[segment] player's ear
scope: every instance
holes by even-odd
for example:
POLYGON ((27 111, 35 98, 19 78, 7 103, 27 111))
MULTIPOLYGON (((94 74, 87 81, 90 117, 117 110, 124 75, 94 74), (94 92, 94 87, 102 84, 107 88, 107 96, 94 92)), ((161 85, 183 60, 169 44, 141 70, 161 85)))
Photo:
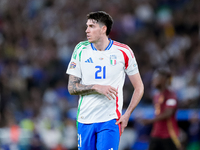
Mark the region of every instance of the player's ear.
POLYGON ((106 34, 107 28, 105 24, 103 27, 102 25, 102 32, 106 34))

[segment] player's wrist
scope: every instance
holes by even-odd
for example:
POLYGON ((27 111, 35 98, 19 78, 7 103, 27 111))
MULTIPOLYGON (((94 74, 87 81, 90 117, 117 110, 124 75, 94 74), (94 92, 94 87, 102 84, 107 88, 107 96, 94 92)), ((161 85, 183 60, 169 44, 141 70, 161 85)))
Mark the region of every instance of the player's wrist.
POLYGON ((94 91, 98 91, 97 90, 98 85, 96 84, 94 84, 91 89, 94 91))
POLYGON ((124 115, 125 116, 128 118, 130 118, 131 114, 131 112, 127 110, 124 115))

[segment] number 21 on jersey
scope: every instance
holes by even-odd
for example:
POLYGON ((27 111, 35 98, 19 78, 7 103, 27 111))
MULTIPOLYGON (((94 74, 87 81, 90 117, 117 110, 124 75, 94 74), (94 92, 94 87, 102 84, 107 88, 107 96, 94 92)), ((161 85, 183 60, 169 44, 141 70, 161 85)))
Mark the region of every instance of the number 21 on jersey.
POLYGON ((95 79, 106 79, 106 66, 95 66, 96 70, 97 69, 95 73, 95 79))

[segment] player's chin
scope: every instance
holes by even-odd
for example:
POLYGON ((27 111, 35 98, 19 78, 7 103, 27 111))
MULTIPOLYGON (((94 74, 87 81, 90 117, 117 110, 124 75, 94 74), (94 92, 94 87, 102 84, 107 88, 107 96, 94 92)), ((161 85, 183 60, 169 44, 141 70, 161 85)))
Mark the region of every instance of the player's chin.
POLYGON ((88 42, 92 43, 92 40, 88 39, 88 42))
POLYGON ((91 43, 93 43, 93 40, 91 38, 87 38, 87 40, 91 43))

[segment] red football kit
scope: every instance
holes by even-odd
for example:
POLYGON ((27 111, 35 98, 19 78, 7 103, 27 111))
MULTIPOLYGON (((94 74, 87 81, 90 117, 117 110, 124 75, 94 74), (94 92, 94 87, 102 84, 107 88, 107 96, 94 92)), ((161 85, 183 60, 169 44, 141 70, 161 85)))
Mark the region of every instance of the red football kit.
MULTIPOLYGON (((176 119, 175 113, 168 119, 167 119, 155 122, 153 125, 153 127, 151 135, 152 137, 163 138, 161 139, 170 138, 175 142, 173 143, 177 144, 178 142, 178 133, 179 135, 178 125, 176 119)), ((155 109, 155 115, 158 116, 162 114, 165 110, 165 109, 170 108, 177 109, 177 99, 175 93, 169 90, 165 90, 164 92, 160 93, 160 92, 158 93, 154 96, 153 101, 155 109)))

